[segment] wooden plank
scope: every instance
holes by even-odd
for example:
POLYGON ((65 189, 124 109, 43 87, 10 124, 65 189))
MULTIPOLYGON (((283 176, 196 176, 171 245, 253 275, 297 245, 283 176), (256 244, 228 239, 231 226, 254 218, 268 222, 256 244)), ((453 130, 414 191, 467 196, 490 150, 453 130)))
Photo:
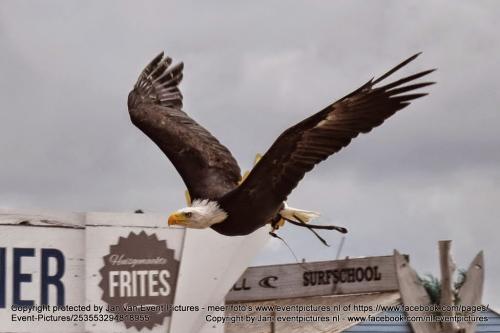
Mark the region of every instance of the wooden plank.
MULTIPOLYGON (((419 305, 431 305, 430 299, 425 289, 422 285, 415 271, 411 267, 405 257, 396 250, 394 250, 395 263, 396 267, 397 277, 399 284, 399 288, 403 301, 404 305, 410 306, 419 305)), ((410 323, 414 332, 417 333, 434 333, 438 331, 438 326, 434 323, 426 322, 412 321, 410 323)), ((425 311, 410 311, 406 313, 409 316, 428 316, 432 314, 425 311)))
POLYGON ((363 258, 295 264, 276 265, 256 267, 251 267, 243 274, 230 291, 226 297, 226 302, 233 302, 278 299, 298 297, 329 295, 349 294, 398 290, 398 284, 395 269, 393 256, 382 256, 378 257, 363 258))
MULTIPOLYGON (((484 281, 484 258, 483 251, 480 251, 471 263, 466 273, 466 279, 464 284, 461 288, 458 295, 459 303, 463 305, 482 305, 482 297, 484 281)), ((459 324, 459 327, 465 329, 465 333, 471 333, 475 332, 476 322, 465 322, 459 324)))

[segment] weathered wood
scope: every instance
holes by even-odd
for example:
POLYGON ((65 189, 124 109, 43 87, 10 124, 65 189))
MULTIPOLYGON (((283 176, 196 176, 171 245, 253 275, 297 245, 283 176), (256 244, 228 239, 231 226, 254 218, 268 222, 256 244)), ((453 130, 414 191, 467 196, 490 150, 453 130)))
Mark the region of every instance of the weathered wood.
POLYGON ((279 299, 298 297, 375 292, 399 290, 395 269, 393 256, 375 257, 295 264, 275 265, 249 268, 240 278, 226 297, 226 302, 279 299))
MULTIPOLYGON (((464 285, 461 288, 458 295, 459 303, 463 305, 482 305, 482 298, 484 279, 484 258, 483 251, 480 251, 471 263, 466 273, 466 277, 464 285)), ((476 322, 464 322, 459 324, 459 328, 465 329, 465 333, 471 333, 475 332, 476 322)))
MULTIPOLYGON (((448 311, 442 311, 441 315, 447 317, 455 317, 455 312, 451 306, 454 305, 453 286, 453 275, 455 268, 451 258, 451 240, 443 240, 438 242, 440 262, 441 278, 441 294, 440 305, 445 307, 443 309, 451 309, 448 311)), ((445 321, 442 325, 443 332, 450 333, 457 332, 459 328, 456 321, 445 321)))
POLYGON ((85 213, 73 213, 35 210, 26 210, 0 209, 0 225, 22 225, 24 226, 29 225, 33 226, 56 227, 83 228, 85 221, 85 213))
MULTIPOLYGON (((431 303, 430 299, 417 274, 411 267, 405 257, 396 250, 394 250, 395 263, 396 267, 397 277, 399 284, 399 288, 404 305, 410 306, 417 305, 430 305, 431 303)), ((434 323, 427 322, 411 321, 410 323, 414 332, 417 333, 436 333, 439 327, 434 323)), ((432 313, 425 311, 410 311, 406 313, 409 316, 428 316, 432 313)))

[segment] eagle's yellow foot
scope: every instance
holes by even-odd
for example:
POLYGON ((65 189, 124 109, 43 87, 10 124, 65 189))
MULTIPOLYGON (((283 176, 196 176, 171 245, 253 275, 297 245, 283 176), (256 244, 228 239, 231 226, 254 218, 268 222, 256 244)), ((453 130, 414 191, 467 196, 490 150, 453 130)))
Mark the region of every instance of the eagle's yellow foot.
POLYGON ((280 219, 277 223, 276 222, 273 226, 273 231, 276 230, 277 230, 285 224, 285 219, 281 218, 280 219))
MULTIPOLYGON (((250 173, 250 171, 245 171, 239 182, 239 186, 240 185, 243 183, 250 173)), ((260 153, 257 153, 254 160, 254 166, 258 163, 262 156, 260 153)))

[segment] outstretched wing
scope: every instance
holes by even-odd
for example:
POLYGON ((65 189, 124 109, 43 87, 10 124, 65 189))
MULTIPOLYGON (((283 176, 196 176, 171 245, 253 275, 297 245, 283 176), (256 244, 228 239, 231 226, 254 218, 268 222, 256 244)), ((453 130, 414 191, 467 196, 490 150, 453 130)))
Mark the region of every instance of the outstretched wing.
POLYGON ((415 93, 414 90, 433 84, 433 82, 414 83, 414 81, 432 72, 433 70, 424 71, 376 88, 376 85, 393 73, 416 58, 418 54, 404 61, 379 78, 371 80, 353 92, 322 110, 285 131, 281 134, 244 181, 232 194, 240 200, 256 200, 260 197, 268 197, 272 194, 275 204, 284 201, 298 183, 314 166, 345 147, 360 133, 366 133, 383 123, 388 118, 398 111, 409 105, 411 100, 424 96, 426 93, 415 93))
POLYGON ((215 199, 236 187, 241 177, 239 166, 227 148, 223 145, 205 129, 188 116, 182 109, 182 95, 177 86, 182 79, 183 63, 170 67, 172 59, 164 56, 163 51, 144 69, 129 96, 128 101, 129 114, 134 125, 146 134, 167 156, 174 165, 184 181, 193 199, 200 198, 215 199))

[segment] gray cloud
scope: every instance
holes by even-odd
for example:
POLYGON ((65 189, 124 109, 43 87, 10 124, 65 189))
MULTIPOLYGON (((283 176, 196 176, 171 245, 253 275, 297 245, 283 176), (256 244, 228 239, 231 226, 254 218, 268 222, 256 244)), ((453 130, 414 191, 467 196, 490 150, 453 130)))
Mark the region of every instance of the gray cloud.
MULTIPOLYGON (((182 182, 168 161, 146 137, 130 124, 126 110, 126 97, 143 65, 162 49, 186 65, 182 88, 185 98, 185 110, 209 129, 234 152, 243 169, 249 168, 255 152, 264 152, 282 131, 417 51, 425 52, 405 73, 436 67, 440 70, 431 76, 438 84, 428 89, 431 93, 373 131, 354 140, 350 146, 311 172, 289 199, 292 205, 322 211, 324 222, 344 224, 351 230, 342 254, 352 256, 386 255, 396 248, 411 255, 413 264, 422 272, 437 272, 437 239, 454 239, 454 251, 460 267, 465 267, 479 249, 485 249, 488 275, 484 301, 499 305, 500 288, 494 282, 500 275, 500 264, 493 259, 499 249, 497 244, 500 188, 499 123, 499 24, 494 16, 500 5, 495 1, 323 2, 302 1, 243 3, 223 1, 209 3, 149 1, 147 5, 131 1, 52 1, 46 2, 2 1, 0 13, 2 120, 0 124, 0 206, 76 210, 130 211, 137 208, 165 213, 184 204, 182 182)), ((336 248, 324 248, 308 232, 288 226, 281 231, 300 257, 312 260, 333 258, 336 248)), ((293 260, 287 249, 273 241, 255 263, 273 263, 293 260)), ((334 246, 339 243, 340 235, 325 234, 334 246)))

